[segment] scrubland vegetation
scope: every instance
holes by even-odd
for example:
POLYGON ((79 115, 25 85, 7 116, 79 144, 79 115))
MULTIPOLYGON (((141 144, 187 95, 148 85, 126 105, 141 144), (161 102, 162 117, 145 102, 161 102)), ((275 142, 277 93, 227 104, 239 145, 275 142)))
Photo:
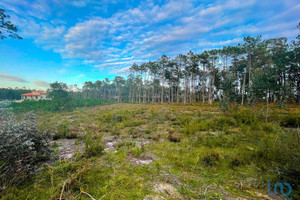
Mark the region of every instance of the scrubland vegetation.
POLYGON ((55 103, 56 102, 50 100, 34 101, 26 101, 15 103, 17 102, 12 102, 10 106, 12 107, 14 112, 18 113, 22 113, 32 111, 51 111, 55 112, 63 110, 71 111, 79 107, 89 107, 99 105, 111 104, 115 102, 112 100, 91 99, 70 99, 67 103, 63 105, 59 105, 55 103))
POLYGON ((45 112, 38 114, 38 124, 40 132, 50 132, 55 142, 59 138, 75 138, 77 146, 76 152, 72 158, 63 160, 57 158, 59 153, 58 144, 52 143, 52 159, 39 165, 39 169, 34 171, 35 176, 31 176, 19 185, 2 185, 1 193, 2 199, 152 199, 217 199, 268 199, 267 188, 267 180, 291 183, 293 190, 292 195, 294 200, 300 198, 299 188, 300 178, 300 140, 299 136, 300 116, 299 106, 291 105, 283 109, 278 109, 277 105, 270 105, 268 113, 265 106, 246 107, 233 105, 225 112, 216 104, 211 105, 203 104, 127 104, 123 103, 89 108, 80 108, 72 112, 45 112), (84 146, 84 150, 80 150, 79 146, 84 146))

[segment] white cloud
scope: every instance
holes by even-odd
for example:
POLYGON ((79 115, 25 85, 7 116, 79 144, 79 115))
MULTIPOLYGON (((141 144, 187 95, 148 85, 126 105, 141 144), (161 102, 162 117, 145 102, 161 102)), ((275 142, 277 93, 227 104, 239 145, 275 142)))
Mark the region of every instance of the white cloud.
POLYGON ((72 4, 73 5, 77 7, 85 7, 86 6, 86 2, 84 1, 73 1, 72 4))
POLYGON ((130 64, 137 63, 145 62, 148 60, 129 60, 129 61, 113 62, 109 62, 97 65, 95 65, 95 67, 99 67, 99 68, 103 67, 112 66, 118 66, 126 64, 130 64))
POLYGON ((69 70, 65 69, 61 69, 57 71, 62 74, 63 74, 67 72, 69 70))
POLYGON ((120 69, 115 72, 117 74, 125 74, 130 72, 130 67, 125 67, 121 69, 120 69))
POLYGON ((198 43, 200 47, 201 46, 220 46, 229 45, 235 43, 241 42, 244 40, 241 38, 237 38, 233 39, 224 41, 214 42, 204 42, 206 41, 202 42, 204 41, 198 43))
POLYGON ((18 82, 24 83, 29 82, 24 79, 20 77, 15 76, 7 74, 0 74, 0 81, 1 79, 9 81, 18 82))
MULTIPOLYGON (((245 1, 235 0, 220 0, 210 1, 209 5, 193 0, 170 0, 155 6, 152 0, 142 1, 140 5, 112 13, 106 18, 95 15, 95 9, 104 8, 102 4, 108 4, 108 0, 99 2, 95 8, 91 7, 90 16, 83 16, 68 23, 62 18, 56 17, 51 20, 43 20, 53 13, 53 5, 62 8, 66 5, 70 5, 75 9, 83 9, 91 3, 96 4, 97 1, 89 0, 85 1, 81 0, 53 0, 49 1, 43 0, 29 2, 17 0, 2 0, 0 4, 20 16, 13 18, 22 31, 22 36, 34 39, 36 43, 46 49, 50 49, 62 55, 66 59, 82 59, 84 64, 102 68, 118 68, 118 73, 134 62, 143 62, 149 59, 154 59, 166 53, 172 55, 186 52, 191 49, 200 50, 204 46, 215 46, 228 45, 239 42, 245 34, 259 34, 272 35, 281 33, 285 36, 293 36, 297 24, 295 19, 299 19, 300 4, 295 0, 288 0, 284 1, 274 0, 274 5, 284 7, 282 13, 277 13, 269 3, 261 2, 254 0, 245 1), (21 7, 29 8, 24 12, 21 7)), ((66 73, 65 69, 61 69, 59 73, 66 73)), ((112 5, 119 2, 113 1, 112 5)))
POLYGON ((50 85, 48 82, 41 80, 34 80, 33 82, 35 86, 47 88, 51 86, 50 85))

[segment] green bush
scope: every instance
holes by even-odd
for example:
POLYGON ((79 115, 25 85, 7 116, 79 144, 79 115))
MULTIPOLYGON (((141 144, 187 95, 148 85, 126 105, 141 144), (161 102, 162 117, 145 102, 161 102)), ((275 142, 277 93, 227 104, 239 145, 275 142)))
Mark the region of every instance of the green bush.
POLYGON ((290 114, 281 119, 280 124, 280 125, 284 127, 299 128, 300 126, 300 114, 296 115, 298 114, 290 114))
POLYGON ((242 163, 241 159, 239 157, 235 156, 234 156, 230 159, 229 166, 229 167, 233 169, 240 166, 242 163))
POLYGON ((222 116, 220 116, 217 120, 217 122, 216 122, 219 127, 228 126, 235 126, 236 124, 236 120, 230 117, 222 116))
POLYGON ((250 109, 241 109, 243 110, 236 111, 234 114, 234 119, 240 124, 250 125, 256 123, 257 121, 257 117, 255 113, 250 109))
POLYGON ((218 163, 220 159, 220 154, 217 152, 213 152, 203 157, 202 162, 205 165, 210 167, 214 167, 217 166, 218 163))
POLYGON ((85 151, 84 155, 87 157, 91 157, 98 156, 102 154, 103 154, 104 148, 101 143, 101 136, 92 136, 92 134, 91 133, 87 133, 85 139, 84 144, 85 142, 85 151))
POLYGON ((77 135, 70 132, 69 123, 68 121, 64 121, 59 125, 58 124, 57 129, 53 137, 54 140, 65 138, 70 139, 76 138, 77 136, 77 135))

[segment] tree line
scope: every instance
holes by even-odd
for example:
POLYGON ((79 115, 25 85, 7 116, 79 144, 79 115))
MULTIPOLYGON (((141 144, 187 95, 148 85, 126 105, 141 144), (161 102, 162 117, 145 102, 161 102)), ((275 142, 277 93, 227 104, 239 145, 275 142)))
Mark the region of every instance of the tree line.
POLYGON ((31 92, 31 90, 24 88, 0 88, 0 100, 3 99, 7 99, 11 100, 16 99, 21 99, 21 94, 27 93, 31 92))

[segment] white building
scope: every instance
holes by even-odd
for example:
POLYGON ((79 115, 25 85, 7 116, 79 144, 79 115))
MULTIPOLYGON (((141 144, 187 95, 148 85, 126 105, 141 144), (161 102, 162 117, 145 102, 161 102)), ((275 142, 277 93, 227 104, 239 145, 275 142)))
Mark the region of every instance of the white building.
POLYGON ((24 100, 37 100, 35 101, 42 100, 47 100, 47 99, 46 95, 47 96, 46 92, 38 91, 32 91, 34 92, 23 94, 21 94, 21 98, 22 102, 24 100))

